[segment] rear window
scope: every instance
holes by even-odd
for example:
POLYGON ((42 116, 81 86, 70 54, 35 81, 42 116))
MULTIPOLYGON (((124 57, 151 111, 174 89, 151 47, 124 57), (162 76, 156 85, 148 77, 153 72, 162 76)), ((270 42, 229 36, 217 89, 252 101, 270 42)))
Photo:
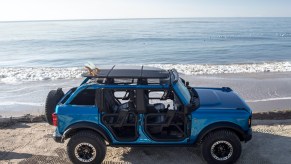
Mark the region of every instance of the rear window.
POLYGON ((95 105, 95 94, 96 90, 94 89, 86 89, 82 91, 72 100, 73 101, 69 104, 74 105, 95 105))
POLYGON ((64 104, 72 94, 76 89, 76 87, 71 89, 65 94, 65 96, 61 102, 59 103, 64 104))

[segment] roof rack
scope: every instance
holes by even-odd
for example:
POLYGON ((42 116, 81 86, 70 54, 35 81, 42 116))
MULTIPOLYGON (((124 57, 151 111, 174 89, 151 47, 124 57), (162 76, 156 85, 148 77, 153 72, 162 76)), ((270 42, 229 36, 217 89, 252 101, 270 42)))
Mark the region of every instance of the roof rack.
POLYGON ((94 78, 129 78, 148 79, 164 79, 169 78, 169 71, 157 68, 150 67, 144 66, 118 66, 114 65, 112 68, 108 69, 100 69, 100 71, 98 75, 94 76, 90 75, 87 73, 86 73, 82 75, 83 77, 94 78))

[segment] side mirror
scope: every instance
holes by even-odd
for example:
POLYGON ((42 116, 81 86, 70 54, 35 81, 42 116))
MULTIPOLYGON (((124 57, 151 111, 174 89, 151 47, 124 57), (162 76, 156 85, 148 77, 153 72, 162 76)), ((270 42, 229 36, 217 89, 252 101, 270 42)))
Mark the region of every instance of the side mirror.
POLYGON ((187 104, 189 105, 184 106, 184 113, 186 114, 190 114, 193 110, 193 106, 191 104, 187 104))
POLYGON ((189 81, 186 82, 186 87, 190 86, 189 85, 189 81))

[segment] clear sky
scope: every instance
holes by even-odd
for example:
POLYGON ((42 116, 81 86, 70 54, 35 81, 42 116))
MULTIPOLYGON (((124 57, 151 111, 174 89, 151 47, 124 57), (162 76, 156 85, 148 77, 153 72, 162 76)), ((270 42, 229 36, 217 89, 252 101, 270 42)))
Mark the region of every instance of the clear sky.
POLYGON ((0 21, 40 20, 53 20, 76 19, 107 19, 130 18, 164 18, 187 17, 291 17, 291 0, 0 0, 0 21))

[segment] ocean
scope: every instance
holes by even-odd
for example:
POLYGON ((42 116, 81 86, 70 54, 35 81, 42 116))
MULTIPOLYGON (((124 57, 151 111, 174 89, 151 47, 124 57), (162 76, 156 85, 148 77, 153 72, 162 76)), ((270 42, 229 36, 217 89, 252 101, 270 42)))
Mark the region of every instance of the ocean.
MULTIPOLYGON (((29 108, 35 104, 41 108, 48 90, 61 86, 65 87, 77 85, 71 82, 80 80, 84 64, 89 61, 94 63, 99 67, 106 65, 145 65, 167 69, 175 68, 182 74, 192 79, 198 75, 207 77, 204 83, 206 87, 210 76, 222 76, 226 74, 291 72, 291 18, 182 18, 180 19, 132 19, 110 20, 90 20, 56 21, 0 22, 0 112, 10 110, 26 104, 29 108)), ((280 98, 280 94, 268 96, 261 94, 261 96, 242 96, 252 101, 271 98, 280 98)), ((284 85, 291 88, 287 80, 284 85)), ((284 98, 291 96, 284 93, 284 98)))
POLYGON ((291 61, 291 18, 195 18, 191 19, 140 19, 118 20, 56 21, 12 22, 0 22, 0 56, 1 58, 0 67, 17 67, 21 66, 26 67, 42 66, 49 67, 62 67, 81 66, 87 61, 92 61, 97 64, 130 64, 134 63, 139 64, 222 64, 245 63, 255 63, 285 61, 291 61))

